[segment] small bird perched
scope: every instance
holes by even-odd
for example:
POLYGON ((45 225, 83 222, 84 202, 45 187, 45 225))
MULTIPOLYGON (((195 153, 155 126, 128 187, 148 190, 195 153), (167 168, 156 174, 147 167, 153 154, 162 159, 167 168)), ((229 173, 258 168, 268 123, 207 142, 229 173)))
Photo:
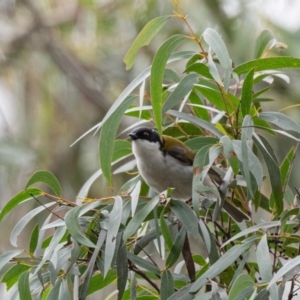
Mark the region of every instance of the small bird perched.
MULTIPOLYGON (((178 139, 165 135, 161 139, 157 131, 153 129, 145 127, 139 127, 129 134, 132 141, 132 149, 136 159, 139 172, 147 184, 158 193, 164 192, 167 188, 174 188, 172 198, 180 200, 189 200, 192 196, 193 170, 193 161, 196 154, 191 149, 178 139)), ((229 202, 225 201, 224 208, 239 222, 249 217, 229 202)), ((208 175, 203 181, 204 185, 211 186, 214 184, 208 175)), ((215 171, 211 170, 207 174, 213 173, 215 177, 215 171)))

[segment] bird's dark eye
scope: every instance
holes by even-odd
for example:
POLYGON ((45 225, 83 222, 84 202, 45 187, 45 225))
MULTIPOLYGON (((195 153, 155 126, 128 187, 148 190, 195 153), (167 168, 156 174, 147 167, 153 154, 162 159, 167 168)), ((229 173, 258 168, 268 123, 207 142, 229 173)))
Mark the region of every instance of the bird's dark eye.
POLYGON ((147 137, 149 136, 149 133, 147 132, 143 132, 143 135, 147 137))

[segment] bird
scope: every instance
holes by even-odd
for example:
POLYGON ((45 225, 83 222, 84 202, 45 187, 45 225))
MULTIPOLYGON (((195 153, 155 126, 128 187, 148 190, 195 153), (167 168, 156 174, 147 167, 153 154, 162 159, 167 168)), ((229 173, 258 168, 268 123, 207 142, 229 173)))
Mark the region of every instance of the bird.
MULTIPOLYGON (((168 135, 164 135, 160 136, 156 130, 146 127, 139 127, 128 134, 132 143, 132 151, 136 159, 138 171, 148 186, 158 193, 161 193, 168 188, 175 188, 170 197, 179 200, 186 201, 192 198, 192 188, 194 172, 193 163, 196 153, 181 141, 168 135)), ((231 203, 225 199, 224 207, 228 212, 236 221, 240 222, 249 218, 248 216, 231 203)), ((221 185, 222 180, 221 176, 211 168, 203 181, 203 185, 216 187, 216 181, 221 185)))

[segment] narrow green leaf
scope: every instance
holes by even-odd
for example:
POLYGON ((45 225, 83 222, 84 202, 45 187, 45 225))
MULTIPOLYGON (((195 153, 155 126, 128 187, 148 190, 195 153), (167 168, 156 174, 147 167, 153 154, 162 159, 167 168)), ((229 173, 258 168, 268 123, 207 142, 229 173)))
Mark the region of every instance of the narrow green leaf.
POLYGON ((124 241, 126 242, 128 238, 136 232, 136 231, 140 226, 144 220, 148 215, 154 208, 159 202, 160 199, 159 196, 156 196, 147 203, 131 220, 128 224, 124 232, 123 237, 124 241))
MULTIPOLYGON (((242 173, 243 173, 245 178, 244 169, 246 162, 251 173, 250 176, 251 187, 252 187, 251 193, 253 193, 254 194, 256 189, 261 187, 261 186, 263 179, 263 170, 260 162, 256 155, 253 152, 249 147, 247 148, 248 152, 246 155, 248 157, 248 161, 243 161, 242 150, 241 141, 237 140, 233 140, 232 143, 234 150, 235 153, 240 161, 242 173)), ((246 149, 243 150, 246 152, 246 149)), ((249 185, 248 188, 249 190, 249 185)))
POLYGON ((270 42, 270 41, 274 39, 274 36, 272 32, 268 30, 263 30, 260 34, 256 40, 255 46, 254 57, 256 59, 260 58, 263 54, 265 50, 270 42))
POLYGON ((258 59, 244 63, 234 68, 233 72, 237 73, 239 75, 249 72, 251 69, 255 68, 256 73, 257 72, 266 70, 281 69, 290 68, 299 69, 300 67, 300 60, 299 58, 287 57, 271 57, 267 58, 264 58, 258 59))
POLYGON ((220 274, 228 267, 236 261, 239 257, 242 254, 246 251, 253 245, 254 241, 255 240, 251 240, 247 242, 242 244, 233 246, 232 248, 228 250, 225 254, 221 256, 219 260, 215 263, 199 278, 196 281, 192 286, 189 291, 189 292, 193 294, 197 292, 206 284, 209 279, 213 279, 216 276, 220 274))
POLYGON ((217 260, 218 262, 219 256, 218 251, 215 240, 213 236, 209 230, 208 226, 200 219, 199 222, 200 234, 206 246, 207 251, 209 255, 209 258, 210 264, 214 264, 217 260))
POLYGON ((64 226, 59 226, 61 227, 57 227, 49 245, 44 253, 42 260, 40 261, 38 265, 34 270, 34 275, 36 275, 48 260, 50 260, 53 254, 55 249, 60 242, 66 231, 66 227, 64 226))
POLYGON ((208 145, 212 145, 211 146, 218 143, 219 141, 220 140, 214 137, 210 137, 202 136, 201 137, 197 137, 189 140, 184 143, 193 150, 195 151, 199 151, 202 147, 204 147, 208 145))
MULTIPOLYGON (((107 232, 105 229, 101 229, 100 233, 99 234, 97 242, 91 258, 90 259, 84 274, 83 273, 82 278, 84 278, 84 281, 81 287, 80 292, 80 299, 85 299, 88 293, 89 286, 90 282, 90 280, 94 271, 95 265, 96 260, 103 245, 105 241, 106 235, 107 237, 107 232)), ((107 274, 103 274, 104 278, 107 274)))
POLYGON ((181 78, 177 73, 177 72, 172 69, 168 68, 166 69, 165 69, 163 81, 169 81, 174 83, 178 83, 181 79, 181 78))
POLYGON ((108 183, 111 184, 112 182, 111 168, 111 164, 113 157, 113 153, 115 137, 122 117, 127 108, 128 108, 135 98, 135 96, 128 96, 105 122, 102 127, 100 135, 99 146, 100 163, 103 174, 108 183))
POLYGON ((166 112, 182 101, 183 98, 189 93, 190 93, 193 88, 194 84, 198 82, 199 75, 195 73, 191 73, 184 77, 179 83, 174 90, 166 100, 163 105, 162 109, 162 113, 166 112))
POLYGON ((18 281, 18 288, 20 300, 30 300, 32 299, 30 291, 29 278, 29 272, 25 272, 21 274, 18 281))
POLYGON ((195 168, 200 167, 198 168, 203 168, 205 166, 209 164, 209 152, 212 145, 207 145, 203 147, 197 152, 197 153, 193 162, 193 167, 195 168))
POLYGON ((164 216, 165 212, 165 208, 164 208, 161 213, 160 216, 160 225, 162 234, 167 245, 169 249, 171 249, 173 245, 172 237, 171 232, 168 225, 167 224, 164 216))
POLYGON ((65 223, 67 227, 69 232, 74 239, 81 244, 85 245, 85 246, 94 248, 95 246, 82 232, 81 228, 78 221, 81 211, 82 207, 77 207, 73 208, 65 214, 65 223))
POLYGON ((186 73, 195 72, 200 75, 201 75, 206 78, 210 79, 214 79, 209 71, 209 70, 208 66, 202 63, 197 62, 187 67, 187 68, 184 72, 186 73))
POLYGON ((116 196, 114 197, 115 201, 112 211, 110 213, 109 219, 109 223, 107 235, 105 247, 104 260, 104 275, 105 277, 111 265, 114 254, 115 253, 116 239, 119 229, 121 221, 122 215, 122 199, 120 196, 116 196))
POLYGON ((30 188, 20 192, 11 199, 9 201, 2 209, 0 213, 0 223, 6 215, 13 209, 18 205, 23 202, 24 202, 33 198, 33 196, 37 197, 37 196, 45 194, 40 190, 35 188, 30 188))
POLYGON ((154 19, 147 23, 143 29, 140 32, 134 41, 132 45, 128 51, 123 61, 126 65, 126 70, 129 70, 133 65, 135 60, 136 54, 140 48, 149 44, 153 38, 160 30, 165 24, 171 16, 161 16, 154 19))
POLYGON ((148 245, 157 238, 157 230, 156 228, 152 228, 149 233, 147 233, 136 242, 133 253, 136 255, 137 255, 148 245))
POLYGON ((177 261, 181 253, 184 242, 186 237, 187 231, 185 227, 182 227, 178 233, 175 240, 173 245, 168 256, 166 260, 166 269, 168 269, 174 265, 177 261))
POLYGON ((166 64, 170 55, 173 51, 186 37, 182 35, 174 35, 167 40, 159 49, 155 55, 151 69, 150 84, 150 88, 152 103, 154 118, 156 125, 158 131, 161 136, 162 134, 162 89, 163 77, 166 64))
POLYGON ((197 236, 199 234, 198 227, 198 220, 193 210, 185 203, 179 200, 176 200, 172 199, 170 206, 171 210, 175 213, 176 217, 180 220, 189 233, 193 235, 193 236, 197 236))
POLYGON ((250 116, 248 115, 244 117, 244 118, 242 126, 241 143, 241 158, 243 174, 247 184, 247 200, 250 200, 254 195, 254 188, 253 188, 251 179, 250 174, 250 168, 249 164, 250 162, 248 156, 249 150, 248 142, 252 139, 252 135, 254 131, 252 125, 253 124, 250 116))
POLYGON ((294 147, 291 148, 291 149, 284 159, 280 167, 281 179, 281 180, 283 187, 283 192, 284 192, 288 183, 291 172, 292 167, 296 152, 294 147))
POLYGON ((266 234, 264 234, 259 243, 256 250, 256 255, 260 276, 264 282, 269 282, 272 278, 272 263, 269 254, 270 250, 269 248, 266 234))
POLYGON ((50 202, 52 203, 48 203, 43 206, 40 206, 30 211, 24 216, 19 220, 11 232, 10 239, 10 241, 13 246, 17 246, 17 239, 19 235, 27 224, 38 214, 43 211, 47 208, 57 203, 55 202, 50 202))
POLYGON ((241 107, 242 113, 244 117, 250 113, 250 109, 252 101, 253 93, 253 78, 255 69, 253 67, 247 74, 244 80, 244 81, 241 93, 241 107))
POLYGON ((34 184, 40 182, 45 184, 49 186, 59 198, 60 194, 61 196, 61 189, 60 184, 57 178, 51 173, 47 171, 37 171, 31 176, 26 185, 25 189, 34 184))
POLYGON ((88 289, 87 295, 90 295, 95 292, 99 290, 101 290, 108 285, 115 281, 117 277, 116 270, 110 270, 105 278, 104 279, 103 274, 99 273, 94 275, 91 279, 89 284, 88 289))
POLYGON ((0 270, 2 270, 2 269, 6 264, 10 262, 10 260, 16 256, 17 256, 23 252, 19 250, 12 250, 10 251, 4 252, 4 253, 0 255, 0 270))
POLYGON ((192 107, 193 110, 195 115, 199 118, 203 120, 210 121, 210 117, 209 112, 206 108, 202 107, 198 107, 197 105, 201 105, 204 106, 204 104, 202 100, 199 96, 198 93, 193 90, 190 94, 189 97, 189 101, 191 104, 195 104, 192 107))
POLYGON ((172 275, 170 271, 168 270, 164 270, 162 274, 161 280, 160 299, 163 300, 167 300, 169 296, 171 296, 174 292, 174 283, 172 275))
POLYGON ((194 299, 194 295, 190 294, 189 291, 189 290, 192 285, 193 284, 190 284, 182 288, 178 291, 168 298, 168 300, 189 300, 194 299))
POLYGON ((251 233, 255 232, 261 229, 267 229, 269 228, 281 226, 281 221, 273 221, 271 222, 261 223, 253 226, 242 231, 238 233, 223 244, 222 247, 226 247, 225 246, 233 241, 251 233))
POLYGON ((291 119, 285 115, 279 112, 263 112, 259 114, 259 118, 266 121, 271 123, 285 130, 289 130, 294 131, 298 133, 300 132, 300 126, 295 122, 291 119))
POLYGON ((181 118, 194 124, 210 132, 216 136, 220 138, 222 135, 223 137, 223 133, 217 129, 214 125, 209 122, 202 120, 194 116, 181 112, 173 110, 169 110, 168 113, 169 114, 176 117, 181 118))
POLYGON ((72 292, 70 284, 71 284, 68 279, 69 275, 68 273, 68 275, 63 277, 62 280, 59 291, 59 295, 58 300, 72 300, 73 298, 72 292))
POLYGON ((8 290, 17 283, 20 276, 23 273, 30 270, 32 268, 29 266, 20 264, 16 264, 5 273, 1 281, 2 282, 6 284, 6 289, 8 290))
POLYGON ((299 266, 300 264, 300 256, 298 256, 293 259, 292 259, 285 263, 273 277, 271 281, 269 283, 267 289, 269 290, 272 286, 274 284, 281 278, 291 270, 297 266, 299 266))
POLYGON ((55 300, 59 299, 60 300, 59 297, 60 286, 62 282, 62 278, 58 278, 55 283, 55 284, 51 290, 48 295, 47 300, 55 300))
POLYGON ((283 210, 283 193, 281 179, 280 169, 278 165, 278 164, 269 153, 266 148, 262 141, 258 135, 254 135, 253 140, 259 151, 262 155, 266 164, 266 168, 267 167, 271 185, 276 207, 276 213, 279 215, 283 210))
POLYGON ((160 275, 161 271, 159 269, 154 263, 147 261, 147 260, 140 257, 129 252, 127 252, 127 256, 129 260, 130 260, 135 264, 141 267, 156 275, 160 275))
POLYGON ((117 254, 116 264, 117 272, 117 277, 118 299, 121 300, 123 296, 126 287, 128 274, 128 262, 127 257, 126 244, 122 241, 121 240, 121 245, 117 254))
POLYGON ((38 243, 39 235, 39 226, 37 223, 32 231, 30 239, 29 248, 29 252, 32 256, 35 251, 38 243))
POLYGON ((214 105, 216 106, 216 108, 222 111, 225 111, 229 113, 233 113, 238 106, 240 102, 240 100, 235 96, 229 93, 228 92, 226 97, 225 97, 221 94, 219 90, 216 90, 204 85, 196 85, 195 88, 198 91, 210 102, 214 105))
POLYGON ((247 288, 251 287, 253 290, 254 285, 254 282, 251 276, 250 275, 242 274, 241 274, 234 282, 229 294, 228 300, 236 300, 237 298, 240 294, 242 292, 247 288))
POLYGON ((231 65, 232 65, 227 48, 224 42, 220 36, 216 31, 211 28, 207 28, 203 33, 203 37, 206 42, 213 50, 216 54, 218 58, 223 69, 231 69, 231 65))
POLYGON ((223 145, 223 148, 224 154, 226 158, 229 162, 231 167, 232 167, 234 173, 237 175, 239 171, 239 164, 238 159, 234 151, 233 144, 232 146, 232 142, 225 134, 220 140, 220 141, 223 145))

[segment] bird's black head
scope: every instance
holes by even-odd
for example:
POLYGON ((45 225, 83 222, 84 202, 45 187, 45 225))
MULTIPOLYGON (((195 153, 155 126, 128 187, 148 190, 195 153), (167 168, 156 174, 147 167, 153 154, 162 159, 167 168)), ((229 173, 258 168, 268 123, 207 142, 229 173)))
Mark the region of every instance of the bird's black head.
POLYGON ((151 142, 159 142, 162 146, 162 142, 159 136, 158 132, 153 129, 145 127, 139 127, 132 132, 128 134, 131 138, 132 141, 140 139, 143 140, 147 140, 151 142))

